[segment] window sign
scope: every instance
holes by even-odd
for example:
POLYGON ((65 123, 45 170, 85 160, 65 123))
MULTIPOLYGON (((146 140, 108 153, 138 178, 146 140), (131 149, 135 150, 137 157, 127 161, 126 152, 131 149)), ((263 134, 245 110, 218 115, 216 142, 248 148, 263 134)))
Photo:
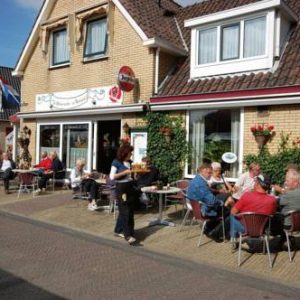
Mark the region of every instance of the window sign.
POLYGON ((131 144, 134 148, 133 155, 132 159, 134 163, 138 163, 141 162, 143 157, 147 155, 147 132, 132 132, 131 135, 131 144))

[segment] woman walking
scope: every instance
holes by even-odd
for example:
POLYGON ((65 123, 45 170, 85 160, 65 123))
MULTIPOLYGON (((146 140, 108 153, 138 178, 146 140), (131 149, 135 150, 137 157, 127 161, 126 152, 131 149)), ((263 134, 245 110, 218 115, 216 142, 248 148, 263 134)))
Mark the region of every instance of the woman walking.
POLYGON ((123 231, 124 237, 129 244, 133 244, 136 240, 134 236, 134 207, 137 200, 137 193, 135 189, 134 190, 133 180, 131 176, 131 159, 133 147, 128 144, 125 144, 120 147, 117 152, 117 157, 112 163, 110 174, 110 179, 115 181, 116 187, 116 191, 117 199, 118 203, 119 213, 115 229, 115 233, 122 237, 122 229, 123 231))

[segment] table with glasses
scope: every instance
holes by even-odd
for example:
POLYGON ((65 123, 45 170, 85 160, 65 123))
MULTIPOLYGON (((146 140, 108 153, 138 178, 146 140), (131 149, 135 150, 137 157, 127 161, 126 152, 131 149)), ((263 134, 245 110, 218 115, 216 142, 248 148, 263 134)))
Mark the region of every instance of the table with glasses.
POLYGON ((167 220, 163 219, 163 201, 165 196, 169 194, 175 194, 179 192, 180 190, 180 188, 174 187, 163 187, 163 189, 159 189, 159 191, 156 187, 152 186, 149 186, 151 187, 143 187, 141 190, 142 192, 156 194, 159 196, 159 214, 157 218, 157 219, 150 221, 149 226, 160 225, 172 226, 173 228, 175 225, 176 224, 167 220))

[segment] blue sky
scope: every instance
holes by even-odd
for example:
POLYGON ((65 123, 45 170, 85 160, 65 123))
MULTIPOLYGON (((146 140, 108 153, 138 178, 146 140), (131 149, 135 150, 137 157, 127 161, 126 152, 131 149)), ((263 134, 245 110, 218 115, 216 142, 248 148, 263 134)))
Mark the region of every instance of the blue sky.
MULTIPOLYGON (((0 66, 11 67, 15 67, 17 61, 33 25, 35 19, 43 1, 44 0, 0 0, 1 9, 0 10, 0 66)), ((186 5, 202 1, 200 0, 175 0, 182 5, 186 5)))

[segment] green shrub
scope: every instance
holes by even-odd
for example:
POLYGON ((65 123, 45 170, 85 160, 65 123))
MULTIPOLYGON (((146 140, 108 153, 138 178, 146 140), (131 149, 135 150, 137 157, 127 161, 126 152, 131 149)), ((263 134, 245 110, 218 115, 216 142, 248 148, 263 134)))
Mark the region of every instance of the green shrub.
POLYGON ((284 183, 286 170, 287 165, 294 163, 300 167, 300 149, 293 143, 294 147, 289 145, 289 134, 281 133, 281 140, 278 148, 278 152, 274 154, 270 154, 266 146, 262 148, 257 155, 253 154, 246 155, 243 160, 248 167, 252 162, 256 162, 260 164, 263 173, 268 174, 272 179, 272 183, 282 184, 284 183))

